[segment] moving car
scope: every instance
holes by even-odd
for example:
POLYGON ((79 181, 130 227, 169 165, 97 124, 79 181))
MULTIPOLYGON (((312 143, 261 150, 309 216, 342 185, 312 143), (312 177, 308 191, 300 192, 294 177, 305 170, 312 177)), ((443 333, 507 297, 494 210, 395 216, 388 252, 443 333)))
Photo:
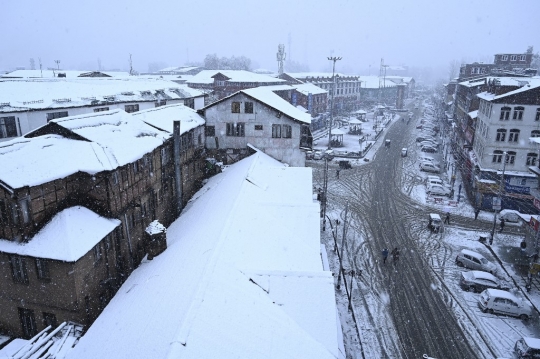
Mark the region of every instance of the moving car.
POLYGON ((402 148, 401 153, 401 157, 406 157, 408 152, 408 149, 406 148, 402 148))
POLYGON ((461 273, 460 281, 460 285, 464 290, 473 292, 478 293, 490 288, 495 289, 508 290, 512 287, 506 282, 500 280, 491 274, 487 272, 481 271, 476 271, 471 271, 461 273))
POLYGON ((435 165, 430 162, 421 162, 419 166, 420 170, 423 171, 436 173, 440 173, 440 167, 439 167, 435 165))
POLYGON ((514 353, 517 358, 540 358, 540 339, 529 337, 523 337, 516 341, 514 348, 514 353))
POLYGON ((420 150, 421 152, 436 153, 437 151, 437 149, 435 147, 427 145, 428 146, 422 146, 420 150))
POLYGON ((440 185, 428 185, 426 191, 427 194, 430 195, 441 196, 445 196, 449 197, 451 193, 451 190, 447 188, 440 185))
POLYGON ((523 320, 529 319, 532 315, 532 308, 529 302, 524 301, 523 299, 517 297, 511 293, 506 291, 495 289, 485 289, 480 295, 478 301, 478 305, 483 312, 496 313, 518 317, 523 320))
POLYGON ((497 268, 494 264, 487 260, 484 256, 479 253, 466 249, 462 249, 457 256, 455 261, 458 266, 467 268, 475 270, 479 270, 491 273, 492 274, 496 273, 497 268))
POLYGON ((442 222, 441 218, 439 214, 430 213, 428 216, 428 228, 432 231, 430 232, 438 233, 441 227, 442 223, 442 222))
POLYGON ((501 210, 499 214, 499 219, 504 219, 506 222, 517 223, 519 222, 521 217, 519 215, 517 211, 511 210, 501 210))

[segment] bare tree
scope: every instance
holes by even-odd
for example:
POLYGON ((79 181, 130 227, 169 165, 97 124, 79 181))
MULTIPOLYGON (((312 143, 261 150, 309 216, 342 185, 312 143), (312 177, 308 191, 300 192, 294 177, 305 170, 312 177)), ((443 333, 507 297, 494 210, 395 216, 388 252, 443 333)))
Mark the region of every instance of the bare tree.
POLYGON ((448 72, 449 78, 450 81, 456 77, 459 74, 460 64, 457 60, 453 59, 455 60, 450 61, 448 68, 448 72))

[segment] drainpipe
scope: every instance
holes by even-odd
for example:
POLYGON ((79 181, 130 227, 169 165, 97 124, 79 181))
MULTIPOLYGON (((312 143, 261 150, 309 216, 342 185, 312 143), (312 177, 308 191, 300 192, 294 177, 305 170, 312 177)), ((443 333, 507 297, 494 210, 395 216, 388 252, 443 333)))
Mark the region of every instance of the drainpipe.
POLYGON ((178 216, 181 212, 183 200, 183 192, 182 181, 180 144, 181 140, 180 127, 180 121, 173 121, 174 158, 175 182, 177 191, 176 194, 176 215, 178 216))

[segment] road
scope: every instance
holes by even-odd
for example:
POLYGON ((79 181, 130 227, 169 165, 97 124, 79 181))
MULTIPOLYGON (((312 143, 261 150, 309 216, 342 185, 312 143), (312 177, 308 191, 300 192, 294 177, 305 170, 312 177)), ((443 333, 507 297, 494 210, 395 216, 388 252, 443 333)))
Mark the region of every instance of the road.
MULTIPOLYGON (((385 139, 391 139, 391 148, 381 147, 372 162, 340 173, 340 180, 331 180, 329 184, 329 211, 335 211, 349 204, 350 227, 348 231, 346 250, 348 261, 353 264, 357 273, 362 273, 360 281, 368 291, 354 297, 356 305, 368 304, 361 296, 369 294, 381 308, 368 308, 373 327, 377 328, 372 337, 382 348, 379 356, 392 358, 421 358, 424 353, 436 358, 490 358, 489 346, 480 335, 471 331, 466 315, 456 315, 456 305, 451 293, 441 282, 445 266, 453 264, 453 251, 446 247, 439 234, 431 234, 426 230, 427 214, 431 211, 411 199, 401 191, 410 187, 422 180, 415 175, 412 160, 408 166, 400 154, 401 148, 416 146, 411 134, 414 127, 398 121, 387 130, 385 139), (397 246, 401 252, 400 260, 393 265, 390 257, 385 265, 381 260, 381 250, 386 247, 390 250, 397 246), (391 330, 397 333, 398 340, 392 335, 391 330), (435 273, 434 267, 443 269, 435 273), (383 309, 388 315, 380 314, 383 309)), ((453 216, 452 225, 489 230, 491 224, 453 216)), ((315 183, 319 182, 322 171, 315 173, 315 183)))

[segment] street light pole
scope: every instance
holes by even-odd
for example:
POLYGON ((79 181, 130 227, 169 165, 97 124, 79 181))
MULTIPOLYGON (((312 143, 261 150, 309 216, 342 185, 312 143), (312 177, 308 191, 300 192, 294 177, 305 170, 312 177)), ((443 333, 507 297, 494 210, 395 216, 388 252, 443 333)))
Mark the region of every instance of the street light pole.
POLYGON ((333 111, 334 103, 335 83, 336 85, 335 76, 335 69, 336 61, 340 60, 343 58, 341 57, 328 57, 328 60, 333 61, 333 69, 332 82, 333 80, 332 89, 331 99, 330 114, 329 130, 328 141, 328 150, 332 149, 331 148, 331 133, 333 122, 333 111))
MULTIPOLYGON (((502 208, 502 191, 504 184, 504 177, 507 158, 507 152, 503 152, 503 167, 500 181, 498 193, 498 197, 501 202, 501 210, 502 208)), ((495 209, 494 213, 493 222, 489 244, 492 245, 494 239, 494 235, 496 226, 497 211, 495 209)))

